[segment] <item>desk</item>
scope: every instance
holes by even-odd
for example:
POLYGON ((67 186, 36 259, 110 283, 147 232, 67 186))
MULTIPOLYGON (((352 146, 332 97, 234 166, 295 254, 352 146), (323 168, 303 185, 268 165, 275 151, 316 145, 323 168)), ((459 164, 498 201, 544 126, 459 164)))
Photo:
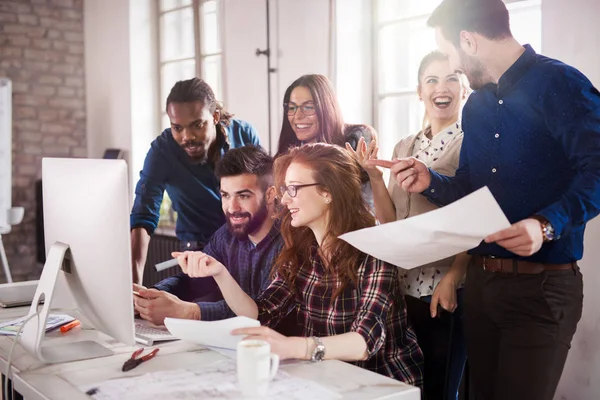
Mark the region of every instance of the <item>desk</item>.
MULTIPOLYGON (((15 391, 21 394, 26 400, 49 399, 91 399, 77 388, 81 385, 85 385, 123 376, 136 376, 151 372, 199 367, 206 368, 213 364, 220 363, 227 359, 224 355, 197 345, 180 341, 170 342, 159 345, 161 349, 155 358, 126 373, 120 371, 125 360, 130 357, 135 348, 118 343, 107 336, 94 330, 76 329, 63 336, 54 331, 46 336, 46 344, 70 342, 85 340, 95 340, 112 349, 116 353, 108 357, 59 364, 47 365, 41 363, 17 345, 13 354, 13 383, 15 391)), ((280 369, 294 376, 310 380, 342 395, 344 399, 379 399, 420 400, 419 389, 341 361, 330 360, 318 363, 303 361, 282 362, 280 369)), ((13 337, 0 337, 0 369, 6 371, 6 361, 13 337)), ((24 315, 29 308, 0 310, 0 320, 7 320, 24 315)))

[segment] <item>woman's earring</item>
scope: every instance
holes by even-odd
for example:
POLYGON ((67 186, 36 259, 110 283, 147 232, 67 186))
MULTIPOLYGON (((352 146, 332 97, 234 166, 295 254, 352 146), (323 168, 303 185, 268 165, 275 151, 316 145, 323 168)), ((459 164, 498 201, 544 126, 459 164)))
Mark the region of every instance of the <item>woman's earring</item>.
POLYGON ((325 201, 328 205, 329 204, 331 200, 328 198, 327 197, 325 201))

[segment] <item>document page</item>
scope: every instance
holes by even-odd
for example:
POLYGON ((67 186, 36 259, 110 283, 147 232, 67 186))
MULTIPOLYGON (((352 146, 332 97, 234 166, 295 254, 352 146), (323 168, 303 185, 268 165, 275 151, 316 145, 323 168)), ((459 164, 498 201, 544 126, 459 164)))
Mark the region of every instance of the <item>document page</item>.
MULTIPOLYGON (((169 398, 182 400, 211 399, 239 399, 243 397, 238 387, 235 361, 229 360, 212 368, 194 371, 183 369, 150 373, 135 377, 115 379, 91 385, 82 386, 78 388, 98 400, 117 400, 121 399, 138 400, 160 400, 169 398)), ((312 381, 292 376, 288 373, 280 370, 270 385, 265 399, 320 400, 327 400, 342 399, 341 395, 322 386, 312 381)))
POLYGON ((203 321, 182 319, 170 318, 165 318, 165 326, 173 336, 183 340, 209 347, 229 349, 235 350, 239 341, 243 339, 243 336, 235 336, 231 335, 231 331, 238 328, 255 327, 261 326, 259 321, 250 318, 238 316, 238 317, 215 321, 203 321))
POLYGON ((442 259, 476 247, 487 236, 507 228, 511 225, 488 188, 484 187, 457 201, 444 207, 414 217, 344 234, 339 237, 365 253, 404 269, 410 269, 442 259))

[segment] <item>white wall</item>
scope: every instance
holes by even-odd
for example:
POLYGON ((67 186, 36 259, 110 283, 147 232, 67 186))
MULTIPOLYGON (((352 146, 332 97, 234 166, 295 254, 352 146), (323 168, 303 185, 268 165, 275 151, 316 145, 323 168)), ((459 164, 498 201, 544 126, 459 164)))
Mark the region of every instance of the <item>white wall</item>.
MULTIPOLYGON (((583 316, 579 324, 555 399, 564 400, 585 400, 600 399, 600 314, 597 309, 600 303, 600 218, 597 218, 587 225, 584 255, 580 265, 584 278, 584 299, 583 316)), ((600 2, 596 0, 542 0, 542 41, 545 55, 556 58, 578 68, 594 83, 596 87, 600 87, 600 28, 597 19, 600 14, 600 2)))
POLYGON ((123 150, 130 170, 130 186, 135 185, 151 140, 160 133, 158 110, 158 70, 156 50, 157 28, 155 22, 156 4, 154 0, 86 0, 84 6, 85 65, 88 157, 101 158, 106 148, 118 148, 123 150))
POLYGON ((126 150, 128 160, 131 149, 131 115, 130 80, 129 2, 121 0, 86 0, 84 6, 84 28, 86 95, 88 156, 96 158, 102 157, 104 150, 110 146, 126 150))
MULTIPOLYGON (((130 166, 131 184, 136 184, 151 142, 163 131, 159 110, 163 107, 159 100, 158 41, 158 25, 156 24, 158 9, 154 0, 130 0, 129 36, 130 50, 130 79, 131 139, 130 166)), ((135 189, 132 185, 131 191, 135 189)))
POLYGON ((336 58, 344 62, 336 62, 336 86, 338 98, 343 114, 345 122, 373 124, 373 94, 372 63, 367 61, 373 56, 373 36, 371 32, 373 27, 372 0, 337 0, 336 58))

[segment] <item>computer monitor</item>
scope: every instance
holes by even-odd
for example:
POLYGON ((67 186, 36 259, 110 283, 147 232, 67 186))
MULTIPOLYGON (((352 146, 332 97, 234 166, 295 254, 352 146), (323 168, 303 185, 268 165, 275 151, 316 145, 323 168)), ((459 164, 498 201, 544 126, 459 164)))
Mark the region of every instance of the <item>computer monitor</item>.
POLYGON ((96 342, 82 342, 57 346, 42 346, 47 316, 51 309, 77 309, 85 321, 100 331, 125 344, 134 345, 135 341, 129 220, 130 206, 127 166, 124 160, 74 159, 44 158, 42 162, 42 172, 44 207, 44 224, 47 258, 29 315, 40 312, 38 317, 33 317, 23 328, 22 345, 44 362, 51 363, 111 355, 112 351, 96 342), (45 301, 44 306, 36 306, 41 295, 45 301))

